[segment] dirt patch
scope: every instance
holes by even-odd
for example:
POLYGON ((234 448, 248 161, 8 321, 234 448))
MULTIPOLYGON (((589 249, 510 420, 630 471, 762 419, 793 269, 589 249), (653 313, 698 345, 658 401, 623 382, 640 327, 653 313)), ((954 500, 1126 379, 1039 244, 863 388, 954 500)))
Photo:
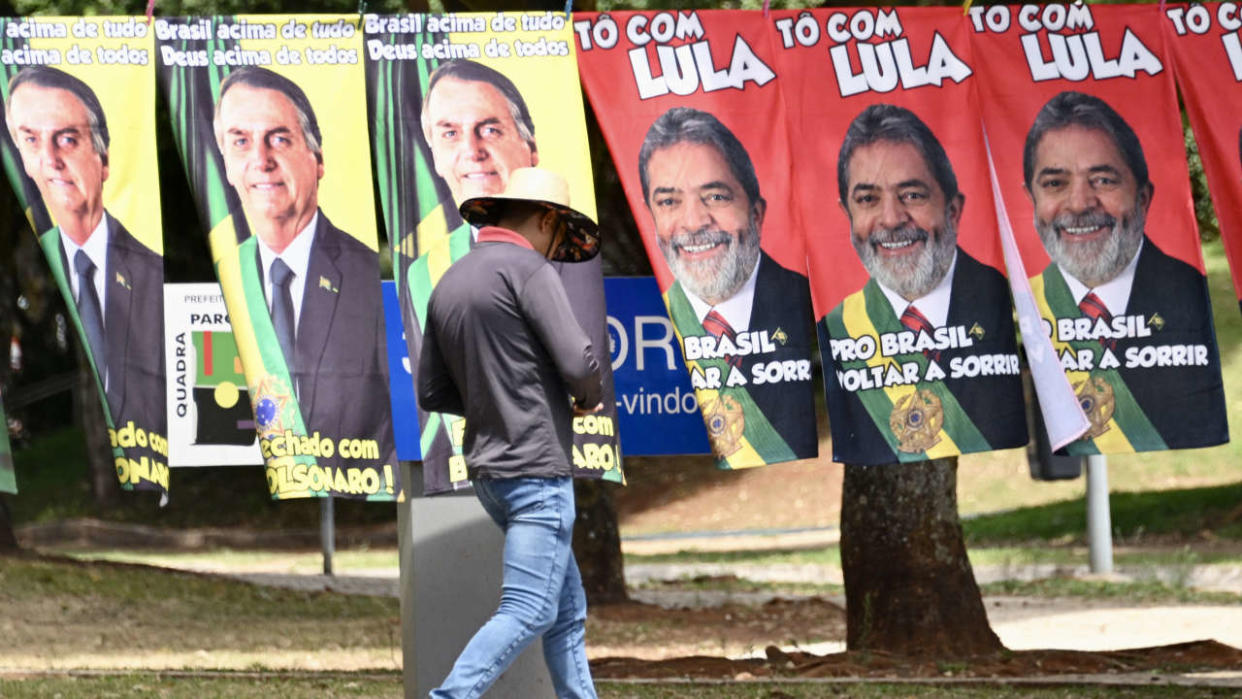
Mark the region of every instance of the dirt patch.
POLYGON ((669 609, 637 602, 612 605, 599 605, 591 607, 587 625, 588 651, 592 657, 625 656, 636 661, 669 659, 687 655, 714 655, 735 657, 761 653, 766 645, 797 646, 843 638, 845 633, 845 612, 840 606, 821 598, 794 600, 776 599, 761 605, 726 604, 714 607, 669 609))
POLYGON ((774 647, 766 648, 766 658, 734 660, 718 657, 693 656, 654 661, 627 657, 605 657, 592 662, 592 673, 598 679, 651 678, 720 678, 743 679, 754 677, 797 678, 867 677, 932 678, 950 677, 973 678, 998 678, 1067 675, 1135 673, 1176 673, 1211 670, 1236 670, 1242 666, 1242 651, 1213 641, 1197 641, 1176 645, 1107 652, 1091 652, 1058 650, 1004 651, 992 655, 950 660, 912 658, 879 652, 852 651, 821 656, 799 652, 785 653, 774 647))
POLYGON ((843 466, 831 462, 829 444, 823 442, 819 459, 797 461, 771 467, 729 471, 718 470, 709 456, 659 457, 626 457, 627 487, 614 491, 619 520, 625 535, 665 532, 760 530, 791 528, 835 527, 839 520, 843 466))

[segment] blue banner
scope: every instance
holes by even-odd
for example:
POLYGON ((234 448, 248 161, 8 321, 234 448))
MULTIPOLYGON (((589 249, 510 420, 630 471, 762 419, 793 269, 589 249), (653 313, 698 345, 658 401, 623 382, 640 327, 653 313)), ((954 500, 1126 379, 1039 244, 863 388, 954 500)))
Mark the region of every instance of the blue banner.
POLYGON ((412 361, 408 355, 408 349, 401 319, 401 312, 395 283, 391 280, 383 280, 382 285, 388 358, 388 372, 396 450, 398 459, 403 461, 418 460, 422 458, 419 440, 419 428, 416 399, 412 375, 412 361))
POLYGON ((630 456, 710 453, 704 422, 670 322, 654 277, 617 277, 604 279, 607 305, 609 341, 617 400, 616 404, 623 455, 630 456))

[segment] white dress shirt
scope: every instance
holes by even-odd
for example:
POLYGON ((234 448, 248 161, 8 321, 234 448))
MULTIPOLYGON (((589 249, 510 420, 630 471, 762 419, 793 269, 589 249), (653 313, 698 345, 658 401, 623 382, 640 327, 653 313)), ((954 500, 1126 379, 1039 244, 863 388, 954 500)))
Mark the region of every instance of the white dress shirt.
POLYGON ((84 245, 79 246, 60 229, 59 234, 68 265, 65 271, 69 281, 73 298, 80 303, 79 278, 74 261, 78 250, 85 252, 96 268, 93 280, 100 305, 101 321, 106 324, 107 260, 108 241, 107 230, 107 213, 101 216, 99 222, 86 241, 84 245))
POLYGON ((1111 315, 1115 316, 1123 314, 1127 307, 1133 284, 1138 261, 1144 243, 1140 240, 1140 246, 1131 260, 1115 278, 1093 288, 1087 286, 1067 272, 1064 268, 1060 268, 1063 276, 1076 304, 1081 303, 1084 297, 1090 292, 1094 292, 1106 307, 1111 315))
POLYGON ((938 284, 927 294, 913 301, 908 301, 896 292, 886 287, 877 280, 877 284, 890 304, 896 316, 899 320, 910 305, 914 305, 917 309, 930 323, 935 328, 945 327, 947 320, 947 316, 951 299, 952 282, 956 266, 957 252, 955 251, 954 256, 946 272, 938 284))
POLYGON ((731 297, 714 306, 708 304, 683 286, 686 295, 694 310, 698 320, 701 324, 710 311, 714 310, 725 319, 735 332, 743 332, 748 331, 751 316, 759 264, 763 263, 761 256, 750 275, 740 289, 731 297))
POLYGON ((269 311, 271 313, 274 293, 271 270, 272 263, 278 258, 282 260, 294 274, 295 278, 290 284, 290 289, 294 314, 294 328, 297 329, 300 319, 300 311, 304 294, 311 250, 317 225, 318 212, 279 255, 266 245, 262 239, 258 238, 258 248, 264 276, 264 290, 269 311))

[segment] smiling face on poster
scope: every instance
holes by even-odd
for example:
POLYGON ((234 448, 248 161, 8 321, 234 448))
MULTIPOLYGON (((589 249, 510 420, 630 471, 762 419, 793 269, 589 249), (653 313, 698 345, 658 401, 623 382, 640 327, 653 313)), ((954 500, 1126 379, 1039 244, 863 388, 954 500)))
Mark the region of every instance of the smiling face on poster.
MULTIPOLYGON (((850 221, 851 240, 860 260, 870 276, 883 287, 896 291, 904 300, 911 301, 926 296, 943 280, 953 261, 964 196, 958 192, 946 156, 933 139, 927 141, 937 146, 931 161, 915 142, 877 139, 859 148, 846 141, 838 162, 845 174, 839 178, 842 204, 850 221), (942 181, 933 174, 930 162, 944 163, 938 170, 948 174, 942 181)), ((910 124, 922 123, 911 117, 910 124)))
POLYGON ((788 201, 790 149, 779 73, 771 69, 773 46, 763 27, 741 12, 682 11, 576 15, 575 27, 580 49, 583 81, 607 139, 682 349, 718 466, 736 469, 816 456, 818 448, 811 382, 810 305, 802 243, 792 208, 768 203, 788 201))
POLYGON ((760 261, 760 234, 767 203, 759 196, 758 184, 748 154, 732 134, 709 114, 687 109, 673 109, 652 125, 639 158, 640 177, 644 190, 644 197, 655 227, 656 242, 673 277, 687 292, 714 307, 739 295, 760 261), (709 134, 704 143, 681 139, 680 129, 691 132, 697 119, 704 134, 709 134))
POLYGON ((387 361, 365 116, 361 34, 357 17, 303 15, 159 19, 161 78, 169 94, 184 159, 208 230, 216 268, 242 366, 270 492, 275 499, 325 496, 388 501, 400 496, 387 383, 387 361))
POLYGON ((154 94, 149 60, 154 44, 132 17, 0 19, 7 41, 3 53, 5 146, 11 180, 35 229, 69 313, 69 319, 92 366, 104 404, 114 462, 123 488, 168 491, 168 476, 164 385, 162 287, 163 278, 162 235, 154 141, 154 94))
POLYGON ((784 50, 778 54, 780 71, 794 80, 787 93, 794 130, 818 136, 794 153, 795 200, 805 228, 811 285, 819 329, 835 461, 872 464, 916 461, 1025 444, 1026 426, 1012 313, 1002 260, 973 80, 974 62, 961 16, 948 8, 862 8, 776 14, 772 24, 784 50), (824 187, 835 177, 832 205, 825 202, 824 187), (826 62, 820 46, 829 43, 826 62))
MULTIPOLYGON (((595 196, 577 69, 567 17, 551 12, 500 12, 441 15, 367 16, 368 82, 376 153, 381 196, 390 235, 396 241, 393 263, 409 358, 420 356, 429 295, 447 268, 470 252, 478 231, 458 214, 462 204, 472 198, 502 194, 516 170, 533 167, 557 173, 568 183, 570 206, 595 219, 595 196)), ((419 410, 419 423, 425 494, 432 494, 469 486, 464 446, 470 426, 459 416, 419 410)), ((604 371, 604 409, 593 418, 555 426, 572 432, 574 476, 624 482, 616 426, 616 406, 611 371, 604 371)), ((601 264, 598 260, 556 266, 577 321, 591 339, 598 365, 608 367, 608 343, 601 264)))
POLYGON ((318 128, 304 94, 291 83, 286 84, 269 76, 250 78, 261 74, 241 70, 231 73, 222 86, 214 127, 218 144, 224 159, 227 179, 237 193, 252 231, 269 248, 278 254, 284 251, 306 227, 318 209, 318 187, 324 173, 323 157, 319 144, 318 128), (272 88, 260 86, 268 83, 277 86, 272 88))
POLYGON ((1120 116, 1101 100, 1082 93, 1063 92, 1043 107, 1027 136, 1024 164, 1025 188, 1034 208, 1034 226, 1052 264, 1087 287, 1098 287, 1117 279, 1135 258, 1141 244, 1153 191, 1142 149, 1135 134, 1120 116))
POLYGON ((470 60, 445 63, 431 75, 422 111, 423 133, 431 150, 435 171, 446 182, 457 205, 470 198, 498 194, 504 191, 512 170, 539 165, 533 124, 524 100, 511 81, 498 72, 470 60))
POLYGON ((90 88, 66 74, 53 73, 54 68, 25 71, 10 83, 7 117, 11 136, 17 145, 25 172, 35 184, 50 214, 63 232, 79 245, 84 245, 103 216, 103 187, 108 175, 108 150, 106 121, 101 107, 90 88), (52 87, 59 83, 67 87, 52 87))
POLYGON ((1114 453, 1207 446, 1227 440, 1220 368, 1188 180, 1184 141, 1171 71, 1164 56, 1159 13, 1137 6, 999 6, 971 14, 972 40, 978 52, 994 58, 979 70, 987 129, 1001 190, 1047 336, 1090 424, 1086 434, 1066 447, 1070 454, 1114 453))

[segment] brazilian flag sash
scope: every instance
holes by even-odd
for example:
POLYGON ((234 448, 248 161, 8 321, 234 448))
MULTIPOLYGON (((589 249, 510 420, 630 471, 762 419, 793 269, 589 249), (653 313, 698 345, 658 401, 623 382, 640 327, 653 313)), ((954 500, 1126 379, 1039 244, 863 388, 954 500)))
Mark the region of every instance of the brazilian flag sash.
MULTIPOLYGON (((451 233, 447 232, 447 219, 440 205, 418 225, 419 250, 424 252, 410 264, 407 279, 411 301, 421 330, 425 330, 430 295, 436 284, 451 265, 470 251, 471 227, 464 223, 451 233)), ((464 482, 468 478, 462 454, 462 436, 464 432, 464 417, 442 413, 428 413, 427 424, 423 425, 420 437, 420 446, 424 455, 428 453, 439 431, 446 430, 453 452, 449 466, 449 482, 454 483, 464 482)))
MULTIPOLYGON (((990 445, 943 381, 933 380, 857 391, 855 394, 900 462, 920 461, 990 450, 990 445), (914 406, 927 403, 927 392, 937 400, 942 421, 938 430, 930 432, 914 446, 903 444, 893 425, 896 410, 897 423, 904 426, 915 417, 914 406)), ((869 280, 862 290, 846 297, 839 308, 825 317, 831 338, 855 338, 866 336, 875 338, 878 347, 880 335, 908 330, 897 317, 875 280, 869 280)), ((931 362, 921 353, 899 355, 895 358, 882 356, 878 350, 870 359, 844 362, 839 366, 844 370, 867 370, 871 368, 916 363, 920 377, 926 377, 931 362)), ((926 419, 925 413, 918 413, 918 419, 926 419)))
MULTIPOLYGON (((744 386, 723 386, 717 389, 696 389, 695 394, 704 417, 719 467, 725 469, 740 469, 793 460, 798 458, 756 404, 744 386), (737 429, 739 419, 741 423, 740 435, 737 429)), ((680 343, 684 349, 683 335, 709 335, 704 329, 679 283, 674 283, 663 296, 680 343)), ((724 359, 699 359, 686 362, 691 374, 703 373, 710 368, 717 369, 723 382, 732 368, 724 359)))
MULTIPOLYGON (((308 436, 293 388, 292 381, 267 306, 258 268, 257 236, 251 236, 238 245, 231 215, 227 216, 210 234, 210 241, 217 274, 224 295, 251 398, 260 440, 289 435, 300 440, 308 436)), ((274 467, 298 465, 315 466, 315 457, 305 453, 281 457, 264 455, 269 470, 274 467)), ((308 493, 326 496, 329 491, 308 493)))
MULTIPOLYGON (((1164 450, 1166 445, 1129 390, 1124 380, 1114 368, 1101 369, 1097 367, 1089 371, 1067 370, 1066 374, 1092 424, 1089 434, 1067 446, 1065 451, 1074 456, 1109 453, 1132 453, 1137 451, 1164 450)), ((1084 317, 1058 267, 1051 263, 1042 275, 1032 278, 1031 284, 1041 315, 1055 326, 1057 318, 1077 318, 1084 317)), ((1102 348, 1098 341, 1090 340, 1063 342, 1053 332, 1052 342, 1058 358, 1068 353, 1076 356, 1081 350, 1089 350, 1098 358, 1102 348)))
POLYGON ((0 493, 16 494, 18 492, 7 428, 7 421, 2 402, 0 402, 0 425, 6 425, 5 429, 0 432, 0 493))
MULTIPOLYGON (((433 288, 450 265, 469 251, 471 228, 455 216, 451 195, 439 185, 432 167, 432 156, 417 122, 410 124, 408 119, 417 119, 417 103, 410 105, 411 95, 424 95, 432 73, 442 61, 431 58, 415 61, 367 61, 377 183, 387 229, 390 233, 394 278, 401 307, 411 309, 420 332, 425 329, 427 305, 433 288)), ((464 420, 459 416, 424 412, 425 422, 420 427, 420 447, 426 468, 439 466, 427 458, 438 436, 444 432, 453 452, 449 459, 447 482, 432 476, 429 469, 423 480, 429 485, 443 483, 464 484, 468 479, 461 453, 464 420)), ((393 33, 378 40, 391 44, 426 45, 448 40, 448 33, 420 31, 413 39, 393 33)))

